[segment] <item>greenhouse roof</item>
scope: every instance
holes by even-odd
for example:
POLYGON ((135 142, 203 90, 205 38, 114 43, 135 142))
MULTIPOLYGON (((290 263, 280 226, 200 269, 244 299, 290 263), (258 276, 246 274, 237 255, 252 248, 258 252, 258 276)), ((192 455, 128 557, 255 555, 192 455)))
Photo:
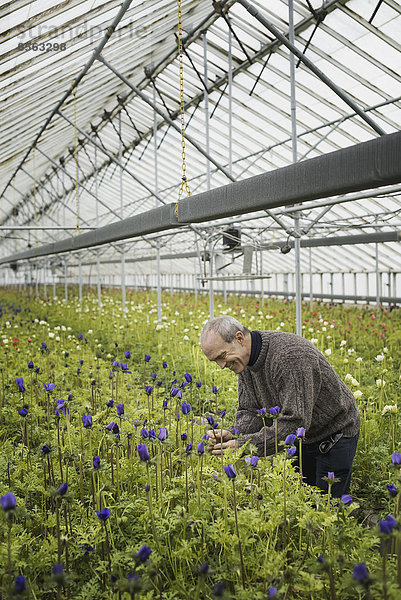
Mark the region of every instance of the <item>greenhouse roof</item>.
MULTIPOLYGON (((177 201, 183 170, 181 149, 177 3, 173 0, 93 1, 66 0, 62 2, 16 0, 0 3, 1 125, 0 196, 1 260, 27 250, 63 240, 177 201)), ((292 80, 289 44, 292 40, 289 2, 182 0, 184 97, 186 130, 186 170, 191 196, 255 176, 399 131, 401 123, 401 3, 394 0, 293 0, 294 45, 301 58, 295 57, 292 80)), ((197 250, 205 251, 229 225, 237 225, 250 246, 275 248, 293 238, 298 216, 303 238, 323 242, 314 253, 313 268, 318 271, 373 271, 376 265, 375 242, 385 238, 365 236, 398 232, 401 222, 401 183, 303 203, 296 208, 283 206, 203 223, 83 250, 79 255, 85 265, 99 257, 107 269, 120 258, 122 246, 129 260, 154 266, 157 246, 162 256, 178 256, 169 268, 193 273, 197 250), (366 244, 327 246, 327 238, 362 235, 366 244)), ((399 270, 401 252, 397 238, 380 243, 380 265, 383 270, 399 270)), ((276 250, 269 261, 269 271, 286 272, 294 271, 294 253, 284 254, 276 250)), ((301 268, 308 269, 309 254, 301 250, 301 268)), ((230 270, 237 273, 243 264, 235 260, 230 270)))

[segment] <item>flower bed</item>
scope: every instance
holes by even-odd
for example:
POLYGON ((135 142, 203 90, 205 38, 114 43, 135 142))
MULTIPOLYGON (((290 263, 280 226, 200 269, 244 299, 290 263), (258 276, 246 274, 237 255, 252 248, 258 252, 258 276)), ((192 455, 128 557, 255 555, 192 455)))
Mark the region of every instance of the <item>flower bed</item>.
MULTIPOLYGON (((236 377, 208 362, 199 350, 199 333, 209 311, 205 297, 163 295, 163 320, 158 324, 154 294, 146 292, 128 293, 126 314, 116 294, 104 294, 101 313, 93 295, 68 301, 37 299, 4 290, 0 292, 0 442, 0 573, 3 598, 124 598, 203 599, 219 597, 241 599, 288 598, 399 598, 401 578, 399 514, 400 462, 398 399, 400 382, 400 311, 377 313, 370 308, 319 305, 311 312, 304 307, 304 333, 327 357, 352 390, 361 410, 362 425, 351 494, 336 501, 301 483, 292 466, 292 439, 278 445, 277 456, 258 459, 249 447, 219 458, 208 454, 207 429, 232 425, 236 406, 236 377), (380 515, 379 525, 370 529, 361 522, 369 510, 380 515)), ((218 305, 215 312, 231 314, 251 328, 293 331, 294 305, 272 300, 263 307, 255 300, 243 296, 218 305)))

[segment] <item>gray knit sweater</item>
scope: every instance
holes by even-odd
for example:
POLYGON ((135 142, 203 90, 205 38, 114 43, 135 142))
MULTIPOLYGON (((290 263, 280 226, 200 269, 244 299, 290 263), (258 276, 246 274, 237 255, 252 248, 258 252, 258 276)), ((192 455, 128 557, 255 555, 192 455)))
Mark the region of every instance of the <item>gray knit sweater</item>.
MULTIPOLYGON (((353 394, 337 374, 324 355, 307 340, 294 334, 274 331, 258 331, 262 337, 262 347, 259 355, 253 366, 248 366, 238 375, 238 393, 239 403, 235 418, 235 426, 240 432, 239 447, 249 441, 256 446, 259 455, 264 455, 264 433, 263 420, 257 413, 257 409, 266 408, 268 421, 269 413, 268 409, 277 406, 281 407, 278 419, 278 440, 284 440, 288 434, 295 433, 298 427, 306 428, 305 444, 324 440, 334 433, 343 432, 345 437, 353 437, 359 432, 360 418, 353 394)), ((274 453, 274 427, 266 426, 267 454, 274 453)))

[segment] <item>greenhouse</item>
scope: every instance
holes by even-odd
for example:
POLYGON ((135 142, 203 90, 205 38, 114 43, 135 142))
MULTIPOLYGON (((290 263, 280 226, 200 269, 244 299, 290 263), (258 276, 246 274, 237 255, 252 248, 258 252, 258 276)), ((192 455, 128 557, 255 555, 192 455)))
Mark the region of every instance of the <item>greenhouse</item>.
POLYGON ((62 0, 9 0, 0 2, 1 119, 0 214, 0 598, 50 599, 281 600, 401 599, 401 444, 398 399, 401 387, 401 2, 397 0, 62 0))

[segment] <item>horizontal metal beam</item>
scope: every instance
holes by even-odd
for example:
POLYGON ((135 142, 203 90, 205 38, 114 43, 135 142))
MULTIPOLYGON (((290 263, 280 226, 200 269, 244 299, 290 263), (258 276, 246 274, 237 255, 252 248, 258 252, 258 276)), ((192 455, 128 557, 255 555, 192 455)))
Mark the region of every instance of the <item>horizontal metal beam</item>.
MULTIPOLYGON (((396 242, 401 241, 401 231, 392 231, 388 232, 379 232, 360 234, 341 236, 337 236, 317 238, 304 238, 300 240, 300 245, 307 248, 314 247, 351 245, 373 243, 396 242)), ((262 246, 262 250, 272 250, 285 247, 285 246, 293 248, 294 246, 294 240, 289 240, 288 243, 285 241, 276 241, 271 244, 266 244, 262 246)))
POLYGON ((349 192, 353 192, 401 182, 401 131, 346 148, 221 187, 181 200, 178 207, 178 221, 174 214, 175 204, 165 205, 129 218, 71 238, 16 254, 1 259, 0 264, 36 257, 73 251, 177 228, 186 224, 197 223, 289 205, 349 192))

